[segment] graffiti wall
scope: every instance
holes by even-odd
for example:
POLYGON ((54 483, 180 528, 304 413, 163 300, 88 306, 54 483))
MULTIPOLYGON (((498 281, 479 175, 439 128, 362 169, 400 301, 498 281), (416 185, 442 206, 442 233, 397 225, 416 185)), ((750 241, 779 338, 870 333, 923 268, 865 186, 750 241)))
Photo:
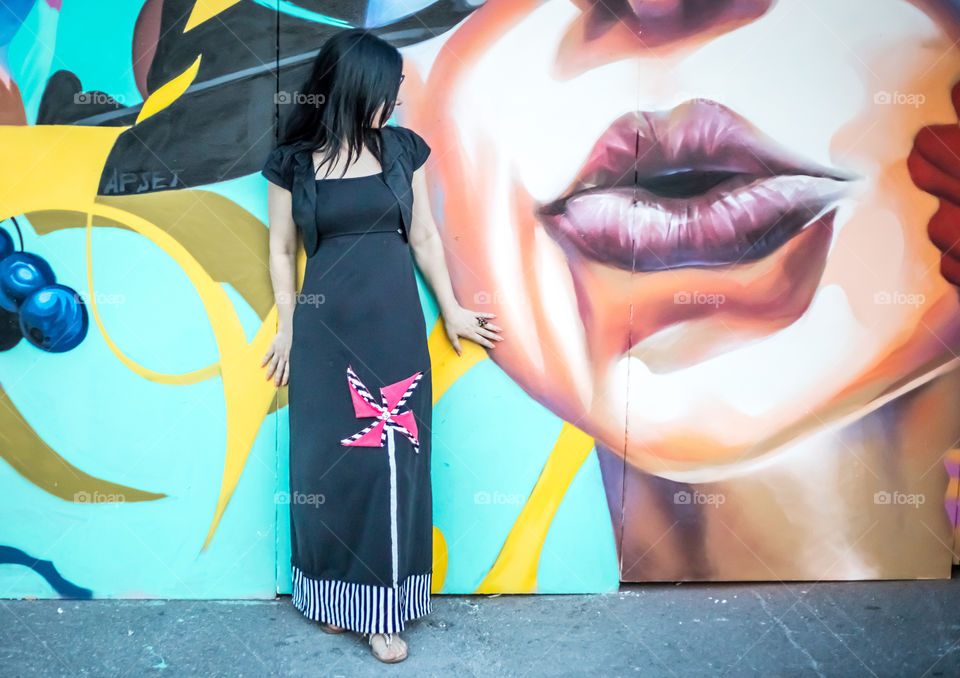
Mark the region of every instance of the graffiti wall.
POLYGON ((733 0, 641 3, 582 0, 322 0, 7 1, 0 19, 0 597, 267 597, 290 590, 286 392, 266 380, 261 361, 277 324, 268 267, 265 181, 259 172, 323 38, 345 27, 367 26, 402 50, 406 75, 393 121, 417 130, 434 149, 426 165, 431 203, 460 303, 494 312, 506 338, 491 352, 472 344, 458 357, 446 339, 428 288, 419 281, 431 349, 433 394, 434 586, 436 592, 602 592, 624 581, 946 578, 957 559, 960 473, 960 71, 960 3, 935 0, 733 0))

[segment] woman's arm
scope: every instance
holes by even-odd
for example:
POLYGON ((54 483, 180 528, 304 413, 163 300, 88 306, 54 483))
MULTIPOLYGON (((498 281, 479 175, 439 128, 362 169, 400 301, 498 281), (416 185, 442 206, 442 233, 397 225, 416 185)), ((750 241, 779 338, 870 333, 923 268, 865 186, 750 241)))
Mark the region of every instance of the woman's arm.
POLYGON ((269 265, 278 315, 278 327, 277 334, 262 362, 262 366, 269 362, 266 379, 274 377, 275 385, 287 385, 289 373, 289 356, 292 339, 292 319, 296 298, 295 279, 296 271, 297 235, 292 213, 292 198, 291 191, 268 181, 269 257, 269 265))
POLYGON ((429 207, 428 190, 424 171, 422 167, 414 172, 412 180, 413 196, 413 211, 410 238, 410 242, 416 264, 431 288, 437 301, 447 335, 458 355, 462 353, 458 337, 463 337, 491 349, 495 347, 494 341, 501 341, 500 327, 488 322, 482 327, 478 324, 477 317, 490 318, 496 317, 492 313, 468 310, 460 306, 455 297, 445 259, 443 246, 429 207))

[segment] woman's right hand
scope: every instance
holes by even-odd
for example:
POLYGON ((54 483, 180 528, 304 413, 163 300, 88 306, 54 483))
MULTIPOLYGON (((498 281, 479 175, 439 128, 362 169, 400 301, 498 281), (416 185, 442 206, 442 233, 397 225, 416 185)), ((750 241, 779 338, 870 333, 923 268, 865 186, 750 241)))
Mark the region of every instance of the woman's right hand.
POLYGON ((288 330, 278 331, 262 361, 261 366, 269 364, 267 372, 266 379, 273 377, 276 386, 287 385, 289 373, 289 358, 292 339, 292 332, 288 330))

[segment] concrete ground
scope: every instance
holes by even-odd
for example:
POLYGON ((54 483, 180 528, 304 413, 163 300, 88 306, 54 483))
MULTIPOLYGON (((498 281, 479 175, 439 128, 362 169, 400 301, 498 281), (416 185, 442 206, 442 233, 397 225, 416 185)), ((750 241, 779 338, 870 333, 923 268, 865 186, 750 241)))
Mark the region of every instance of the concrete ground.
POLYGON ((160 676, 235 677, 366 676, 370 675, 463 677, 476 676, 725 676, 960 677, 960 587, 956 570, 953 580, 839 583, 663 584, 623 585, 618 593, 602 595, 436 596, 433 614, 409 624, 404 636, 410 647, 407 661, 385 666, 368 654, 368 646, 355 634, 326 635, 294 609, 287 595, 273 601, 115 600, 0 600, 0 678, 67 676, 124 677, 160 676))

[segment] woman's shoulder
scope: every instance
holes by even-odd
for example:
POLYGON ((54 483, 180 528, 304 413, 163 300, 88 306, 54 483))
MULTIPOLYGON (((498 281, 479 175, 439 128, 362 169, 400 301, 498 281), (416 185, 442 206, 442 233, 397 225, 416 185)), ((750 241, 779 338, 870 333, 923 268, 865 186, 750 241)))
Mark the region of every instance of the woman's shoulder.
POLYGON ((409 144, 418 139, 422 139, 422 137, 413 130, 407 127, 399 125, 384 125, 381 129, 385 130, 389 133, 393 134, 403 141, 409 144))
POLYGON ((426 141, 415 131, 407 127, 396 125, 386 125, 381 129, 388 130, 388 134, 394 135, 405 152, 414 169, 419 168, 430 154, 430 148, 426 141))
POLYGON ((261 172, 269 180, 289 190, 293 186, 295 179, 295 169, 298 152, 303 145, 300 141, 291 143, 279 143, 274 146, 264 161, 261 172))

